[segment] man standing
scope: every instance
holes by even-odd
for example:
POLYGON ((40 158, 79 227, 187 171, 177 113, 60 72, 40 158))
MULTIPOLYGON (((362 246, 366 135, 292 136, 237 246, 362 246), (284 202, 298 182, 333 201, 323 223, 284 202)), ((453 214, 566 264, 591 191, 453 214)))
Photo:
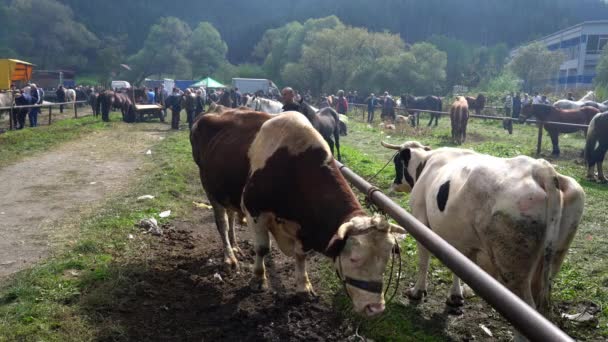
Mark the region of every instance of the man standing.
POLYGON ((238 88, 236 88, 234 89, 235 97, 235 101, 234 106, 235 108, 241 106, 242 104, 242 94, 240 93, 238 88))
MULTIPOLYGON (((25 119, 29 111, 29 108, 15 108, 16 121, 16 126, 15 124, 17 130, 23 129, 25 126, 25 119)), ((32 99, 29 93, 20 90, 15 97, 15 106, 27 106, 32 104, 32 99)))
POLYGON ((513 113, 512 117, 515 118, 519 118, 522 106, 522 101, 520 95, 519 91, 513 99, 513 113))
MULTIPOLYGON (((59 85, 58 89, 56 91, 57 102, 61 103, 64 103, 66 99, 65 96, 65 90, 63 86, 64 85, 59 85)), ((65 105, 61 104, 59 108, 60 109, 60 113, 63 113, 64 106, 65 105)))
POLYGON ((512 133, 512 122, 511 118, 513 105, 513 93, 509 93, 505 98, 504 106, 505 114, 505 119, 503 119, 503 128, 507 130, 511 135, 512 133))
POLYGON ((396 121, 395 120, 395 102, 388 92, 389 91, 385 91, 384 94, 383 105, 381 117, 382 121, 386 121, 389 120, 392 122, 396 121))
POLYGON ((301 108, 299 103, 295 102, 295 94, 294 90, 290 87, 286 87, 281 91, 283 105, 282 110, 285 111, 294 111, 301 112, 301 108))
POLYGON ((195 105, 195 118, 197 117, 204 112, 204 98, 203 98, 201 89, 198 89, 196 92, 195 105))
POLYGON ((542 102, 541 97, 538 92, 535 92, 532 101, 533 104, 541 104, 542 102))
MULTIPOLYGON (((42 103, 42 99, 39 94, 41 94, 35 84, 32 84, 30 90, 30 95, 32 99, 31 102, 34 105, 40 104, 42 103)), ((38 115, 40 111, 40 107, 32 107, 29 111, 28 118, 29 116, 30 127, 37 127, 37 121, 38 115)))
POLYGON ((181 107, 186 110, 187 117, 187 121, 189 125, 190 130, 191 129, 194 122, 195 112, 196 108, 195 97, 192 93, 190 89, 186 89, 181 99, 181 107))
POLYGON ((171 124, 172 129, 178 130, 179 126, 181 107, 181 102, 179 89, 175 87, 171 95, 166 99, 165 104, 165 108, 171 108, 172 113, 172 117, 171 124))
POLYGON ((371 93, 369 97, 366 99, 368 116, 367 117, 367 123, 373 123, 374 116, 375 112, 375 107, 377 103, 377 100, 374 94, 375 93, 371 93))

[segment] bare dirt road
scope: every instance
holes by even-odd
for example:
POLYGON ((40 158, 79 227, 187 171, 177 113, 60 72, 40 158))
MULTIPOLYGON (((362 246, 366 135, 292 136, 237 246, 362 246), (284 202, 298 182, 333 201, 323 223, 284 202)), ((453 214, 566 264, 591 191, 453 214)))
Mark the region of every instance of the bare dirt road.
POLYGON ((140 164, 144 159, 146 150, 161 140, 170 126, 150 123, 133 125, 119 125, 111 130, 101 131, 80 139, 66 143, 52 150, 22 160, 12 165, 0 169, 0 279, 34 263, 48 254, 52 244, 76 233, 75 231, 60 231, 56 223, 60 221, 67 222, 81 211, 93 207, 108 195, 126 187, 140 164))

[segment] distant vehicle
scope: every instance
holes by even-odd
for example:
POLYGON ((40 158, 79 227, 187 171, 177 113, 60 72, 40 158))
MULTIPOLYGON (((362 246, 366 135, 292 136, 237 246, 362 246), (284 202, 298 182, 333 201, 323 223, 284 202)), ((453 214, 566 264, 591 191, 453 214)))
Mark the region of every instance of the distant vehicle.
POLYGON ((116 89, 120 90, 122 89, 131 88, 131 84, 129 82, 120 80, 116 80, 111 82, 111 89, 116 90, 116 89))
POLYGON ((46 91, 52 91, 56 90, 59 85, 63 85, 66 88, 71 88, 75 87, 75 74, 73 71, 61 70, 33 70, 30 82, 35 83, 38 87, 43 89, 46 91))
POLYGON ((265 79, 239 78, 232 78, 232 84, 233 88, 238 88, 241 93, 248 93, 253 94, 261 92, 265 95, 270 96, 279 96, 280 93, 278 88, 271 80, 265 79))
POLYGON ((173 91, 172 90, 175 86, 175 81, 172 79, 155 80, 149 79, 145 79, 144 82, 144 86, 151 89, 158 88, 162 85, 163 85, 165 90, 169 92, 173 91))

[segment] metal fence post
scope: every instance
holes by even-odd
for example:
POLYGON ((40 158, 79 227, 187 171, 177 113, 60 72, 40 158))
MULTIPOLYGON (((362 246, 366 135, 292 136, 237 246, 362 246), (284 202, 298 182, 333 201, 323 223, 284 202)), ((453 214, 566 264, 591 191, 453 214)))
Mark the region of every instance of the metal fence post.
POLYGON ((49 114, 48 125, 51 125, 52 119, 52 106, 47 107, 49 108, 49 114))
POLYGON ((543 130, 543 126, 544 126, 543 122, 540 122, 538 126, 538 132, 537 149, 536 154, 537 156, 540 155, 542 142, 543 130))
POLYGON ((77 107, 76 103, 73 103, 75 118, 78 118, 77 107))
POLYGON ((11 106, 9 116, 10 114, 9 123, 9 130, 12 130, 16 128, 16 122, 14 122, 16 119, 14 111, 14 103, 11 103, 11 106))

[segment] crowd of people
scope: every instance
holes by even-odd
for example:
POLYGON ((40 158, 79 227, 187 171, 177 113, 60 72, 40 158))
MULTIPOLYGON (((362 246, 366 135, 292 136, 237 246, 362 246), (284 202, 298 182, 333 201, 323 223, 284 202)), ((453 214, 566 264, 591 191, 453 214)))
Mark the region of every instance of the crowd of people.
MULTIPOLYGON (((14 95, 15 106, 25 106, 38 105, 43 103, 45 94, 43 89, 38 87, 33 82, 18 90, 15 85, 11 85, 11 90, 14 95)), ((13 111, 13 117, 12 119, 15 124, 15 128, 19 130, 25 128, 26 121, 26 117, 28 117, 30 127, 37 127, 38 123, 38 116, 40 112, 40 107, 29 107, 25 108, 18 108, 13 111)))

